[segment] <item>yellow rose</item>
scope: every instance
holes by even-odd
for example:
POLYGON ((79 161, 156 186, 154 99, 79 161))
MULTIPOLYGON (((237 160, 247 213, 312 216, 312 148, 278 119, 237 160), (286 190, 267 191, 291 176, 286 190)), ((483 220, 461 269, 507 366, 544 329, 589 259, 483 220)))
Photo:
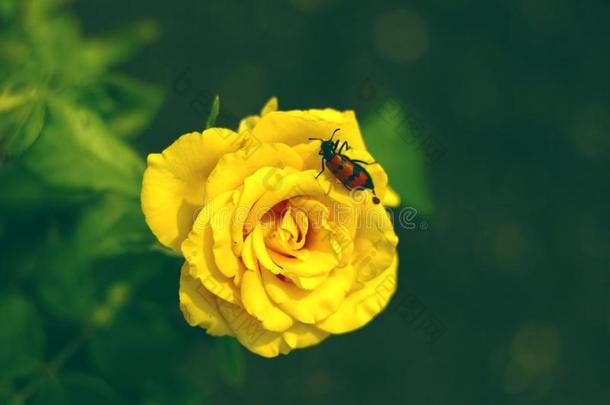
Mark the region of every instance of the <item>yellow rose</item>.
POLYGON ((181 309, 188 324, 205 328, 210 335, 233 335, 251 351, 266 357, 317 344, 331 334, 341 334, 360 328, 385 308, 396 287, 397 259, 396 247, 398 240, 385 207, 397 205, 398 197, 388 186, 387 175, 379 164, 367 166, 382 204, 374 204, 370 191, 349 192, 328 170, 316 179, 321 167, 320 142, 307 140, 311 137, 327 138, 338 128, 337 138, 348 142, 351 148, 346 154, 352 158, 373 162, 367 151, 354 113, 333 110, 277 111, 277 100, 273 97, 258 115, 241 120, 238 132, 217 127, 184 135, 160 154, 149 154, 142 189, 142 208, 149 227, 163 245, 183 254, 186 260, 181 271, 179 296, 181 309))

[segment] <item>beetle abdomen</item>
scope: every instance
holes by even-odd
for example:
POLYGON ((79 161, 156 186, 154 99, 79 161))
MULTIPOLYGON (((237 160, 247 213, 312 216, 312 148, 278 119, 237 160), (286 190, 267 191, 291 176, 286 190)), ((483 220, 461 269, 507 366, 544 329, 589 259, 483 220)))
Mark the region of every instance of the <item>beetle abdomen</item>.
POLYGON ((327 161, 326 165, 332 172, 335 177, 345 186, 350 189, 355 188, 361 188, 372 189, 374 188, 371 177, 367 171, 359 165, 351 161, 348 157, 336 154, 332 159, 327 161))

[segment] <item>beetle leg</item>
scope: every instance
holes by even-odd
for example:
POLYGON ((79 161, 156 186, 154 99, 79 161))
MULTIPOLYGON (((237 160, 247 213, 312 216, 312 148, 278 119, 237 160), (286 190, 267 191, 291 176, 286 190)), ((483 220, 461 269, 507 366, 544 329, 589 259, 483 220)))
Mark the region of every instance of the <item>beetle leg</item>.
POLYGON ((341 154, 343 149, 345 148, 346 151, 350 150, 351 148, 346 140, 341 145, 339 149, 338 154, 341 154))
POLYGON ((315 176, 316 180, 325 170, 324 159, 322 159, 321 162, 322 162, 321 167, 321 171, 315 176))

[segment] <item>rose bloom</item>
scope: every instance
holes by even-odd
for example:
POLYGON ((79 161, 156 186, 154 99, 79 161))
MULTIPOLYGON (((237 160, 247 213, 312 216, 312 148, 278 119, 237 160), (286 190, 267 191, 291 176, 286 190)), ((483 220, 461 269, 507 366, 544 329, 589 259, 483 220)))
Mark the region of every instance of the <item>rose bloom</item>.
POLYGON ((372 178, 381 204, 374 204, 371 191, 348 191, 328 169, 316 179, 321 168, 320 141, 309 141, 310 137, 328 139, 335 129, 340 128, 335 138, 349 143, 351 149, 344 153, 351 158, 371 162, 375 161, 367 151, 354 112, 330 110, 277 111, 277 100, 273 97, 259 115, 243 118, 237 132, 220 127, 183 135, 161 153, 148 155, 141 193, 142 208, 149 227, 163 245, 183 254, 185 262, 181 270, 179 297, 181 309, 189 325, 203 327, 209 334, 234 336, 248 349, 262 356, 272 357, 319 343, 331 334, 347 333, 363 326, 384 309, 395 291, 398 261, 396 250, 398 239, 385 206, 397 206, 399 197, 388 187, 388 178, 380 164, 365 166, 372 178))

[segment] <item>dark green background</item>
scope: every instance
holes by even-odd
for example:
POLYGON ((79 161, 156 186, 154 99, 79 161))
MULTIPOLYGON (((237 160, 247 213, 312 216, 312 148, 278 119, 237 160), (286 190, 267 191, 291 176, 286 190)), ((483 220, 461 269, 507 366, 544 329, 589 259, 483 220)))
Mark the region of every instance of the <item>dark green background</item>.
MULTIPOLYGON (((141 154, 161 151, 179 135, 203 127, 213 94, 221 94, 221 125, 235 126, 239 117, 257 112, 269 96, 278 96, 281 109, 320 107, 355 109, 359 117, 374 117, 389 99, 401 103, 417 138, 442 148, 444 152, 434 158, 421 146, 426 198, 404 196, 404 205, 417 208, 416 229, 398 229, 400 258, 399 289, 389 309, 361 331, 332 338, 315 347, 269 360, 218 342, 183 322, 177 303, 179 260, 154 253, 122 255, 94 263, 96 283, 136 278, 135 294, 111 326, 97 333, 66 362, 62 369, 92 375, 96 384, 129 401, 152 403, 301 403, 516 404, 601 404, 610 401, 610 281, 609 277, 610 113, 610 2, 543 0, 496 1, 454 0, 351 2, 332 0, 270 1, 118 1, 86 0, 73 5, 87 35, 99 34, 146 16, 159 23, 160 37, 121 68, 133 76, 162 86, 166 97, 155 119, 134 143, 141 154), (446 330, 435 342, 404 314, 407 297, 415 297, 446 330)), ((40 255, 27 261, 28 247, 42 243, 36 230, 71 226, 77 217, 70 206, 33 214, 14 204, 2 210, 2 275, 6 290, 29 289, 16 274, 26 265, 43 274, 48 264, 40 255)), ((78 322, 57 319, 41 307, 46 334, 43 357, 50 358, 79 330, 78 322)), ((418 143, 397 138, 393 152, 399 156, 418 143)), ((34 399, 46 403, 43 390, 34 399)))

